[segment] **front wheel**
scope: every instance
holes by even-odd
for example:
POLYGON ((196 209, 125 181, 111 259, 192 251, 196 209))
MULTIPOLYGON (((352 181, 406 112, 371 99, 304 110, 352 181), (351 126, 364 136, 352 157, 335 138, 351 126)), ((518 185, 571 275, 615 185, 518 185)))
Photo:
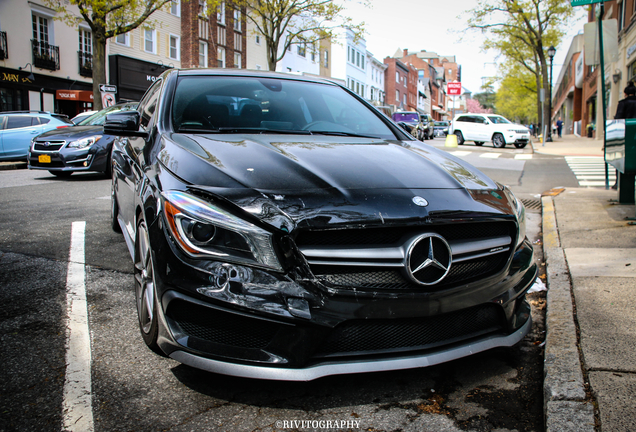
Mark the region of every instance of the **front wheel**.
POLYGON ((157 343, 158 337, 158 321, 155 294, 156 296, 154 272, 148 233, 146 223, 142 220, 138 223, 135 245, 134 273, 135 283, 135 294, 138 316, 140 332, 145 343, 151 350, 159 354, 163 354, 157 343))
POLYGON ((462 131, 455 131, 454 134, 456 135, 457 139, 457 144, 459 145, 463 145, 464 143, 464 138, 462 133, 460 132, 462 131))
POLYGON ((506 144, 504 137, 500 134, 498 133, 494 135, 492 139, 493 145, 496 148, 504 148, 506 144))

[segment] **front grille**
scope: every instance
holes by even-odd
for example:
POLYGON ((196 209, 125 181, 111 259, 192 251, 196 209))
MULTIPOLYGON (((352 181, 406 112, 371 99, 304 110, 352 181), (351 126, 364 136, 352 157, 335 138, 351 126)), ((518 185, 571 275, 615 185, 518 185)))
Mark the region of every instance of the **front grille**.
POLYGON ((341 356, 370 355, 387 351, 396 352, 412 351, 432 348, 457 342, 488 334, 501 333, 504 328, 504 318, 501 309, 493 304, 486 304, 463 310, 433 317, 412 318, 406 319, 362 320, 348 321, 336 327, 321 345, 314 357, 330 357, 341 356))
POLYGON ((36 141, 33 146, 33 150, 37 151, 50 152, 58 151, 64 146, 65 142, 66 141, 36 141), (45 145, 45 142, 49 142, 49 145, 45 145))
POLYGON ((176 300, 171 302, 166 315, 179 326, 185 335, 211 342, 241 348, 261 349, 266 347, 274 337, 279 327, 275 324, 270 322, 216 310, 187 302, 176 300))
MULTIPOLYGON (((315 276, 326 285, 337 288, 371 290, 438 290, 494 275, 502 271, 510 256, 516 236, 516 228, 513 222, 497 222, 451 224, 420 227, 361 229, 301 232, 296 239, 297 245, 308 261, 315 276), (409 246, 415 237, 426 233, 440 235, 449 243, 453 252, 453 260, 449 273, 437 284, 424 286, 414 283, 407 274, 406 265, 409 246)), ((431 276, 428 280, 435 280, 442 276, 444 272, 431 276)), ((443 250, 437 250, 436 258, 444 257, 443 250)))

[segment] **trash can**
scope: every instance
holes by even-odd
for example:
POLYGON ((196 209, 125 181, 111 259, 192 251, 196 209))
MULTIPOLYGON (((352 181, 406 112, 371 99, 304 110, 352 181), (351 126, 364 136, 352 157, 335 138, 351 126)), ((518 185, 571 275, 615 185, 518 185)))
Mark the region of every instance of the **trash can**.
POLYGON ((606 130, 605 161, 614 167, 618 172, 617 180, 618 182, 618 202, 621 204, 634 204, 636 189, 635 185, 636 179, 636 119, 619 120, 610 120, 606 122, 606 130))

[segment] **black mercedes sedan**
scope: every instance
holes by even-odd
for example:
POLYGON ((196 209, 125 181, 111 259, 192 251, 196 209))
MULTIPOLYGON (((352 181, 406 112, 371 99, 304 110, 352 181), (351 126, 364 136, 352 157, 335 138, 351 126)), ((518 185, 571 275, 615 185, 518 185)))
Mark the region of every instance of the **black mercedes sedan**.
POLYGON ((102 172, 110 178, 110 159, 112 144, 115 137, 103 133, 103 124, 107 114, 136 108, 138 102, 123 102, 102 110, 81 121, 77 125, 58 130, 50 131, 39 135, 32 140, 27 157, 29 169, 47 170, 52 174, 59 177, 66 177, 77 171, 85 171, 102 172))
POLYGON ((415 368, 441 363, 497 347, 510 347, 521 341, 531 328, 530 308, 524 296, 537 274, 532 247, 525 234, 525 209, 511 191, 455 157, 413 139, 356 94, 332 81, 255 70, 166 70, 147 91, 136 110, 108 115, 103 131, 118 136, 112 151, 112 225, 122 232, 134 264, 134 284, 141 337, 149 348, 189 366, 228 375, 265 379, 304 381, 330 375, 415 368))

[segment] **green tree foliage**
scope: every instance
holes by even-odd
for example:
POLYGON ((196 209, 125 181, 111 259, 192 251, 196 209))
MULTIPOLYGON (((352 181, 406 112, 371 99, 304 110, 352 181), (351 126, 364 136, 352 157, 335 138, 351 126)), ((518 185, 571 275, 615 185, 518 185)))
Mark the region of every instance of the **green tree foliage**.
POLYGON ((316 49, 321 40, 334 39, 336 30, 345 28, 353 31, 355 40, 360 38, 364 32, 364 23, 356 24, 351 19, 343 14, 345 7, 331 0, 235 0, 234 4, 238 6, 245 6, 247 10, 247 19, 255 25, 257 31, 263 35, 267 49, 268 63, 269 70, 275 70, 277 64, 284 56, 291 45, 305 45, 309 50, 316 49))
POLYGON ((497 113, 496 102, 496 94, 492 91, 485 91, 487 92, 478 93, 473 95, 473 98, 478 101, 481 106, 485 109, 490 109, 492 112, 497 113))
POLYGON ((517 63, 512 63, 506 70, 500 86, 496 94, 496 104, 498 109, 498 113, 511 120, 524 124, 537 123, 538 117, 535 109, 536 79, 535 75, 525 69, 517 63))
MULTIPOLYGON (((536 112, 539 117, 541 110, 538 88, 544 88, 546 96, 549 91, 548 71, 549 65, 547 50, 551 45, 557 46, 565 34, 569 22, 574 14, 574 10, 570 4, 570 0, 478 0, 478 6, 470 11, 471 16, 468 21, 469 28, 480 30, 488 37, 483 48, 497 50, 505 57, 533 75, 536 83, 535 88, 535 94, 536 112)), ((545 123, 549 117, 548 98, 546 98, 544 107, 546 115, 545 123)))
POLYGON ((71 27, 75 27, 83 20, 91 27, 93 48, 92 61, 94 109, 99 111, 102 107, 99 83, 106 83, 106 62, 105 49, 107 39, 130 31, 140 26, 156 11, 172 0, 45 0, 45 3, 59 14, 58 18, 71 27), (79 16, 75 8, 69 7, 71 4, 79 9, 79 16))

